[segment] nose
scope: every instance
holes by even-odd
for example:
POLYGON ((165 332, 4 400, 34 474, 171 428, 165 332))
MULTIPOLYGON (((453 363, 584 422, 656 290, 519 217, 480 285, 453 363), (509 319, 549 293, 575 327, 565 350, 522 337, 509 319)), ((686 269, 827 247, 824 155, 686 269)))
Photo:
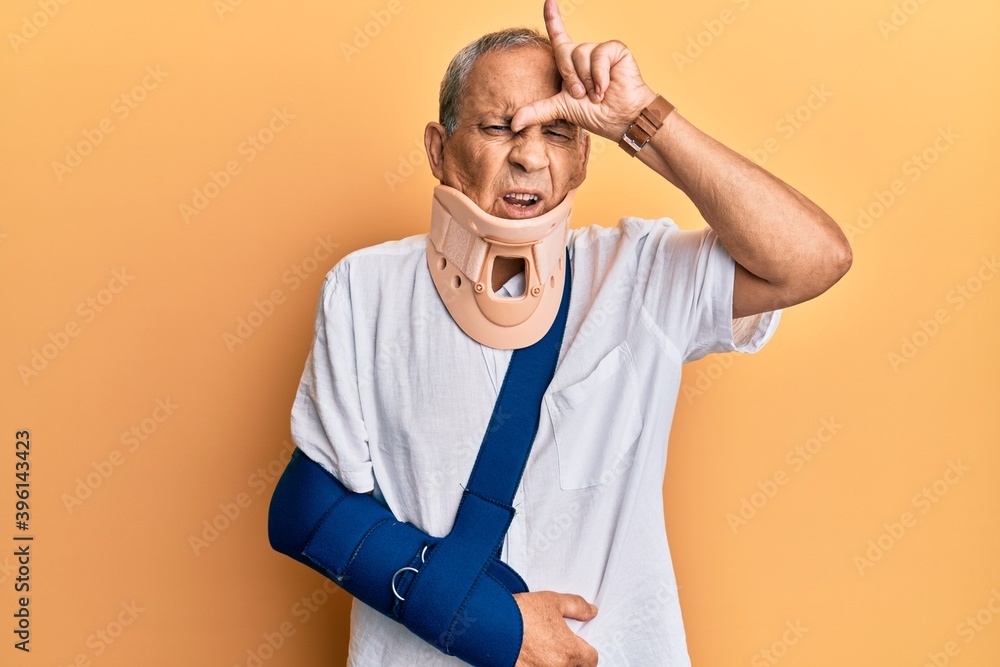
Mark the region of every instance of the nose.
POLYGON ((509 161, 527 172, 537 171, 548 166, 547 148, 539 127, 529 127, 523 129, 516 138, 509 155, 509 161))

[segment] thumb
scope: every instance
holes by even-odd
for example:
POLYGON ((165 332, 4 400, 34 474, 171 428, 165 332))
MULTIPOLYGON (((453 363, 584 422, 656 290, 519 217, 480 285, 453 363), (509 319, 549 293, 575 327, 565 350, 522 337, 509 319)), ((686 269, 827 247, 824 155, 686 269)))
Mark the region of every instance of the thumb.
POLYGON ((571 99, 566 91, 562 91, 555 96, 540 100, 520 108, 511 119, 511 130, 518 133, 525 127, 532 125, 543 125, 559 118, 567 119, 567 99, 571 99))
POLYGON ((596 606, 589 603, 582 596, 571 594, 560 594, 559 606, 562 617, 582 621, 588 621, 596 617, 598 610, 596 606))

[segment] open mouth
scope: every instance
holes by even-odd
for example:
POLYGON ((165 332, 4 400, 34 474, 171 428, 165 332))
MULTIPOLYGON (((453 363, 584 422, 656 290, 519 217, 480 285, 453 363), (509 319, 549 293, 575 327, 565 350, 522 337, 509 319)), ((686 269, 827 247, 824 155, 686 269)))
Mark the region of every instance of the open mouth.
POLYGON ((503 199, 509 205, 525 209, 530 209, 535 206, 540 202, 540 198, 537 194, 523 193, 511 193, 504 196, 503 199))

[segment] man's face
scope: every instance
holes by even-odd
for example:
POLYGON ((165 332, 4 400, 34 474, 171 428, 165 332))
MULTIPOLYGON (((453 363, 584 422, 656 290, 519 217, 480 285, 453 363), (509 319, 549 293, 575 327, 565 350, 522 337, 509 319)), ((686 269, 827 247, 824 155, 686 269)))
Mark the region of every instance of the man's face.
POLYGON ((507 220, 538 216, 556 207, 570 191, 582 183, 586 175, 589 139, 579 128, 564 121, 556 121, 544 126, 530 126, 515 134, 510 129, 511 118, 520 107, 557 94, 562 86, 551 51, 536 46, 526 46, 507 51, 489 53, 480 57, 470 74, 460 103, 458 128, 451 137, 444 138, 442 126, 432 123, 443 142, 440 163, 435 167, 433 155, 431 161, 435 176, 444 184, 460 190, 487 213, 507 220))

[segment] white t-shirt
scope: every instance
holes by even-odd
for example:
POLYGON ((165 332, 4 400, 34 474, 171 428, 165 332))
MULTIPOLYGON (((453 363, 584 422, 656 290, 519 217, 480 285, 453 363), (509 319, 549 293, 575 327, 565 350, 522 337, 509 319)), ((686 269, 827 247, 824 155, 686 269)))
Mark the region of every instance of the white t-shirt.
MULTIPOLYGON (((556 373, 543 401, 539 429, 514 503, 518 510, 505 540, 502 557, 533 589, 577 593, 601 609, 590 623, 569 621, 570 627, 599 651, 601 666, 690 665, 662 509, 662 489, 669 433, 679 390, 682 364, 713 352, 759 350, 774 332, 781 311, 732 321, 734 262, 713 230, 682 231, 672 221, 623 218, 615 228, 591 227, 569 231, 573 294, 556 373)), ((292 410, 292 434, 296 445, 355 492, 371 492, 400 519, 438 537, 449 533, 512 353, 483 346, 465 335, 451 318, 434 287, 426 263, 426 234, 360 249, 343 258, 326 277, 317 314, 314 342, 292 410)), ((355 600, 348 663, 356 667, 454 666, 465 664, 436 650, 394 621, 355 600)))

